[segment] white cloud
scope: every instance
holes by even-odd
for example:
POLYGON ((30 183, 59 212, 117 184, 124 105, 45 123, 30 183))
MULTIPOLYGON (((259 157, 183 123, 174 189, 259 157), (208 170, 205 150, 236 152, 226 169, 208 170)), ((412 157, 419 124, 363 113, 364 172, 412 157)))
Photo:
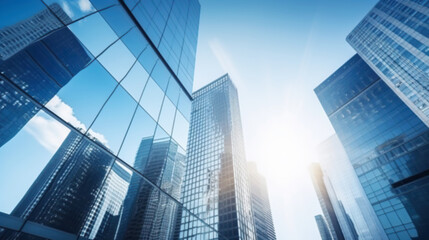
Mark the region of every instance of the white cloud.
POLYGON ((51 153, 55 153, 69 133, 70 131, 69 129, 57 121, 51 118, 45 118, 40 114, 33 117, 28 123, 25 129, 28 132, 44 147, 51 153))
MULTIPOLYGON (((52 153, 55 153, 58 148, 70 132, 69 128, 60 123, 42 112, 41 112, 30 120, 25 129, 45 148, 52 153)), ((48 108, 57 115, 75 127, 81 129, 82 132, 86 132, 87 128, 85 125, 74 116, 73 108, 62 101, 58 96, 54 96, 47 104, 46 107, 48 108)), ((93 131, 91 128, 88 132, 91 136, 96 138, 103 144, 108 148, 108 142, 104 135, 100 133, 93 131)))
POLYGON ((92 5, 89 0, 79 0, 78 3, 80 10, 84 12, 89 12, 93 10, 94 10, 92 5))
POLYGON ((74 114, 72 107, 71 107, 65 103, 56 95, 46 104, 46 107, 63 119, 71 124, 77 128, 81 128, 84 133, 86 130, 86 126, 75 117, 74 114))
POLYGON ((224 49, 224 48, 217 38, 212 40, 213 41, 209 41, 209 45, 212 52, 215 56, 223 70, 230 75, 233 81, 237 86, 238 89, 240 87, 239 86, 242 81, 241 82, 241 77, 230 56, 224 49))

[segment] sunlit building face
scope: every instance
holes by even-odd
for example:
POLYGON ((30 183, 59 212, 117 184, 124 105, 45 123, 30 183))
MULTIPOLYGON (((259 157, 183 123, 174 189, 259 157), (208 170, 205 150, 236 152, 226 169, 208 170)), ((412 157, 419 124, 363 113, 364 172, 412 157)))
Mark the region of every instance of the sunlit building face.
POLYGON ((189 213, 183 212, 181 221, 180 238, 185 239, 234 239, 247 240, 254 239, 254 223, 251 208, 251 202, 245 156, 237 90, 228 75, 225 75, 193 93, 194 99, 192 106, 191 123, 189 138, 187 164, 182 197, 184 206, 197 216, 206 222, 212 228, 218 232, 209 231, 210 229, 190 217, 189 213))
MULTIPOLYGON (((82 0, 76 1, 32 0, 28 1, 1 1, 0 6, 0 218, 0 239, 44 238, 51 239, 75 239, 79 236, 88 239, 171 239, 177 232, 176 221, 183 212, 189 211, 181 205, 181 189, 186 166, 186 149, 191 109, 191 97, 200 8, 197 0, 171 1, 119 1, 82 0)), ((200 219, 195 222, 205 225, 200 219)))
POLYGON ((364 61, 357 54, 315 89, 315 91, 341 142, 355 171, 361 185, 386 234, 389 239, 429 239, 429 221, 427 213, 429 209, 429 180, 428 175, 429 163, 427 159, 429 152, 429 132, 426 126, 410 109, 364 61))

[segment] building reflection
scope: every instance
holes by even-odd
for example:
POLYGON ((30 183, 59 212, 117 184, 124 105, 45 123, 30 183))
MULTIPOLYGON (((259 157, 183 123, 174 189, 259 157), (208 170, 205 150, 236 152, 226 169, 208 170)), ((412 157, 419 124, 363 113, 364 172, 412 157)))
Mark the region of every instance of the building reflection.
MULTIPOLYGON (((0 147, 13 138, 40 109, 40 108, 27 99, 23 98, 17 90, 6 87, 5 81, 9 80, 22 90, 44 105, 81 70, 90 62, 92 58, 77 38, 67 27, 63 27, 57 17, 52 14, 50 10, 46 9, 31 17, 0 30, 0 67, 1 71, 0 78, 0 126, 0 147)), ((62 21, 69 21, 67 15, 58 4, 51 4, 51 9, 56 12, 62 21)))

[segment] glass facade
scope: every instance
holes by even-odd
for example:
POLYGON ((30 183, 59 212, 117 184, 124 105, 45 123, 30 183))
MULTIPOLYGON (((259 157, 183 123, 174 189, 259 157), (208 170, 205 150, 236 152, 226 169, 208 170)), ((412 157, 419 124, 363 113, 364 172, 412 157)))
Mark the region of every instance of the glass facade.
POLYGON ((317 163, 312 163, 309 168, 310 173, 315 191, 317 196, 328 228, 333 240, 344 240, 346 239, 343 233, 343 229, 341 228, 337 214, 334 209, 334 205, 338 204, 338 200, 328 193, 328 189, 325 183, 325 177, 319 164, 317 163))
POLYGON ((325 220, 322 215, 316 215, 315 218, 316 223, 322 240, 332 240, 332 237, 328 228, 325 220))
POLYGON ((429 16, 429 1, 424 0, 420 1, 416 0, 381 0, 376 5, 349 35, 347 40, 357 52, 366 62, 386 83, 414 112, 429 127, 429 16))
POLYGON ((225 75, 193 93, 194 100, 192 104, 191 125, 189 133, 187 167, 182 192, 182 197, 184 206, 219 232, 208 231, 200 226, 201 224, 190 218, 185 211, 182 215, 180 234, 180 239, 255 239, 247 172, 237 90, 228 75, 225 75))
POLYGON ((429 239, 429 220, 427 214, 429 210, 429 165, 427 158, 429 151, 429 135, 428 128, 380 78, 371 69, 359 56, 355 55, 337 71, 315 89, 315 91, 341 142, 355 171, 361 185, 365 193, 389 239, 429 239))
POLYGON ((363 189, 340 141, 335 134, 319 145, 318 150, 318 154, 321 168, 325 177, 324 179, 325 183, 328 187, 328 193, 331 199, 337 199, 337 204, 334 205, 334 209, 338 217, 341 228, 347 239, 359 239, 364 240, 381 239, 379 240, 388 239, 363 189))
POLYGON ((0 239, 175 239, 181 229, 177 224, 183 214, 209 232, 217 231, 182 205, 181 189, 186 167, 186 151, 191 108, 191 95, 200 6, 197 0, 170 1, 92 0, 67 1, 55 0, 40 0, 18 1, 7 0, 0 3, 0 193, 0 239))
POLYGON ((255 234, 256 240, 276 240, 276 236, 272 217, 270 204, 268 195, 267 186, 265 179, 258 171, 256 164, 252 162, 248 162, 248 172, 250 188, 252 208, 253 215, 254 221, 255 234))

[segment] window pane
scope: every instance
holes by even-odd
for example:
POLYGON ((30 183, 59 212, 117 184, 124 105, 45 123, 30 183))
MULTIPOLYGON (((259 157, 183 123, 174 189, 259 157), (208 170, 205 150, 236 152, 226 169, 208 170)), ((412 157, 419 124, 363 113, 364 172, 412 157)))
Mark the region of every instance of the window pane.
POLYGON ((120 37, 128 31, 134 25, 130 18, 123 8, 122 6, 118 5, 109 8, 100 12, 108 24, 109 24, 119 37, 120 37))
POLYGON ((117 83, 96 60, 92 64, 78 74, 49 101, 45 106, 63 119, 84 133, 92 123, 104 104, 112 93, 117 83))
POLYGON ((72 31, 94 56, 97 56, 118 38, 114 31, 110 27, 100 15, 99 13, 95 13, 68 26, 71 31, 72 31))
POLYGON ((181 89, 179 85, 175 79, 171 77, 169 82, 166 94, 173 103, 176 107, 177 106, 179 98, 180 93, 180 89, 181 89))
POLYGON ((158 58, 156 54, 152 48, 151 47, 147 47, 143 52, 139 58, 139 61, 149 74, 152 70, 158 58))
POLYGON ((63 23, 67 24, 75 20, 83 17, 95 11, 95 9, 92 5, 89 0, 71 0, 67 1, 57 0, 43 0, 56 15, 60 18, 63 23))
POLYGON ((158 119, 158 116, 161 106, 164 95, 164 93, 154 81, 150 78, 149 78, 148 82, 144 90, 141 100, 140 99, 140 104, 154 119, 158 119))
POLYGON ((136 59, 134 57, 128 49, 122 42, 123 41, 119 40, 106 50, 98 59, 101 64, 106 68, 117 81, 120 81, 126 74, 130 69, 136 59))
POLYGON ((149 75, 141 65, 137 62, 126 76, 121 82, 121 84, 132 96, 136 101, 139 101, 144 87, 146 83, 149 76, 149 75))
MULTIPOLYGON (((44 173, 52 164, 55 154, 70 133, 69 129, 51 117, 43 111, 32 110, 28 109, 26 113, 22 109, 19 113, 15 111, 14 114, 20 117, 15 121, 20 121, 20 125, 12 123, 15 135, 0 148, 0 191, 4 193, 9 193, 0 197, 0 211, 20 217, 24 216, 25 209, 37 203, 36 196, 36 190, 40 190, 37 184, 33 184, 37 178, 39 181, 46 180, 44 173), (24 115, 33 116, 28 119, 24 115), (25 145, 25 151, 21 150, 25 145)), ((1 118, 1 125, 11 124, 5 119, 1 118)))
POLYGON ((192 103, 191 101, 185 93, 186 92, 181 91, 181 93, 179 99, 178 108, 179 110, 188 121, 190 121, 191 110, 192 108, 192 103))
POLYGON ((139 107, 134 117, 118 156, 132 166, 141 171, 142 162, 146 162, 147 156, 151 146, 156 125, 156 122, 140 107, 139 107))
POLYGON ((130 50, 136 58, 137 58, 146 47, 148 47, 148 44, 146 40, 138 29, 139 28, 135 27, 124 36, 121 39, 124 43, 130 50))
POLYGON ((91 127, 87 134, 91 137, 95 138, 115 154, 117 153, 130 123, 133 114, 137 106, 137 102, 132 99, 131 97, 122 87, 118 86, 118 87, 108 101, 91 127))
POLYGON ((167 133, 171 135, 172 128, 174 120, 175 112, 176 114, 176 109, 174 105, 168 98, 164 98, 164 100, 158 123, 160 124, 167 133))
POLYGON ((164 91, 166 90, 169 78, 170 78, 170 74, 169 72, 161 60, 158 60, 157 64, 155 66, 151 75, 151 76, 163 90, 164 91))
POLYGON ((177 112, 176 115, 173 131, 173 135, 171 136, 180 144, 178 145, 182 146, 185 150, 187 146, 188 132, 189 128, 189 124, 188 122, 183 115, 179 112, 177 112))

